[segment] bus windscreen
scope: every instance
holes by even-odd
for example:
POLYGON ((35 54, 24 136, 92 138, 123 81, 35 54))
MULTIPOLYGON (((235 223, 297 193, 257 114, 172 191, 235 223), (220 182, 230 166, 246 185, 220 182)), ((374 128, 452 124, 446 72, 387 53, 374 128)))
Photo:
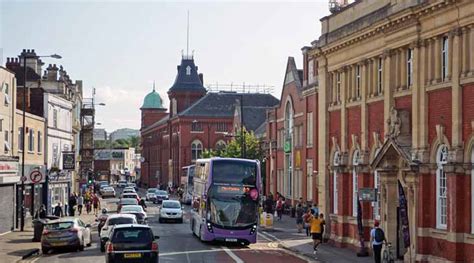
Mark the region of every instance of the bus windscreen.
POLYGON ((232 160, 232 161, 225 160, 213 161, 212 172, 212 179, 213 183, 232 184, 238 184, 255 186, 256 184, 257 165, 251 162, 239 161, 232 160))

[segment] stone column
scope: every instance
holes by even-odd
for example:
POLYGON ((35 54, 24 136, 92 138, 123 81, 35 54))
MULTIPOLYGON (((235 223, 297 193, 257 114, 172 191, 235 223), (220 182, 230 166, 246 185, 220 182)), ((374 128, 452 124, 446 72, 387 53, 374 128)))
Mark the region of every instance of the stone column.
POLYGON ((420 59, 419 63, 414 64, 419 66, 419 70, 414 70, 414 77, 417 78, 419 74, 419 80, 416 82, 414 78, 414 86, 418 81, 419 89, 419 104, 414 109, 416 109, 419 115, 419 125, 417 126, 413 125, 414 127, 418 127, 419 131, 418 147, 423 148, 427 146, 428 140, 428 136, 427 129, 428 125, 427 116, 427 98, 426 87, 429 82, 430 63, 432 60, 430 54, 430 50, 429 41, 423 41, 423 39, 420 43, 420 59))
POLYGON ((412 113, 412 147, 416 150, 419 146, 419 133, 418 135, 420 124, 419 122, 420 118, 420 113, 418 109, 420 102, 420 84, 422 77, 420 68, 422 67, 422 62, 420 59, 420 53, 423 53, 423 46, 421 52, 420 51, 419 43, 416 42, 411 44, 409 48, 412 49, 412 69, 413 67, 412 74, 412 113))
POLYGON ((452 61, 452 98, 452 146, 456 146, 461 147, 462 145, 462 88, 460 84, 460 62, 461 58, 460 33, 461 33, 460 29, 454 29, 450 34, 450 39, 452 39, 452 48, 450 48, 450 52, 452 49, 452 55, 450 61, 452 61))
POLYGON ((469 52, 468 50, 469 56, 469 69, 470 67, 469 75, 472 76, 474 75, 474 25, 471 25, 469 28, 469 52))
POLYGON ((397 171, 387 170, 383 170, 379 171, 381 188, 382 188, 381 195, 381 226, 384 231, 387 242, 391 242, 394 247, 397 242, 397 217, 398 195, 398 188, 397 171))
POLYGON ((338 73, 337 71, 333 71, 332 74, 332 89, 331 96, 332 94, 332 99, 331 103, 334 104, 338 103, 337 102, 337 81, 338 73))
POLYGON ((347 67, 345 67, 341 74, 342 74, 341 79, 341 95, 340 93, 341 99, 341 124, 340 128, 341 138, 341 145, 340 145, 342 153, 348 152, 347 151, 347 144, 348 140, 347 135, 347 111, 346 107, 347 95, 346 93, 347 77, 349 71, 347 67))
POLYGON ((463 27, 462 30, 462 53, 461 51, 462 61, 461 74, 462 76, 466 76, 469 71, 469 56, 470 56, 468 47, 469 41, 468 43, 469 37, 469 31, 467 27, 463 27))
POLYGON ((429 39, 425 40, 425 50, 424 55, 426 60, 424 73, 423 86, 424 86, 431 83, 433 78, 434 65, 433 60, 434 59, 432 55, 433 41, 432 39, 429 39))
MULTIPOLYGON (((327 106, 329 105, 328 98, 329 98, 328 94, 330 87, 328 81, 327 60, 323 55, 319 61, 319 66, 318 70, 319 74, 319 87, 318 96, 315 96, 318 107, 318 121, 317 125, 318 135, 318 150, 320 151, 318 155, 318 170, 317 183, 318 187, 317 198, 318 198, 321 211, 327 216, 330 214, 329 182, 329 178, 327 166, 329 149, 328 130, 328 115, 327 106)), ((335 84, 335 74, 333 73, 333 81, 335 84)), ((312 197, 316 199, 316 196, 312 197)))
POLYGON ((369 60, 365 60, 361 65, 361 122, 361 145, 362 151, 368 151, 368 116, 367 118, 368 112, 368 108, 366 103, 369 93, 369 88, 368 86, 370 82, 369 76, 370 68, 369 60))
POLYGON ((441 81, 441 44, 442 38, 438 37, 437 36, 434 40, 434 49, 433 53, 434 59, 434 83, 437 83, 441 81))
MULTIPOLYGON (((390 110, 393 105, 393 97, 392 92, 393 94, 392 79, 392 70, 391 66, 392 62, 391 57, 391 50, 386 50, 383 55, 384 59, 383 60, 383 65, 384 65, 382 70, 383 80, 383 85, 384 107, 384 120, 388 119, 390 115, 390 110)), ((384 125, 384 134, 388 134, 388 125, 386 122, 384 125)))
POLYGON ((376 58, 372 58, 372 80, 371 78, 372 84, 372 89, 371 93, 374 97, 380 95, 378 94, 377 93, 377 79, 378 74, 377 69, 378 57, 374 57, 376 58))
POLYGON ((400 78, 401 72, 401 53, 401 49, 397 49, 399 50, 393 50, 393 58, 392 58, 394 66, 394 71, 393 73, 394 77, 393 82, 394 90, 396 91, 400 89, 402 84, 400 80, 402 79, 400 78))

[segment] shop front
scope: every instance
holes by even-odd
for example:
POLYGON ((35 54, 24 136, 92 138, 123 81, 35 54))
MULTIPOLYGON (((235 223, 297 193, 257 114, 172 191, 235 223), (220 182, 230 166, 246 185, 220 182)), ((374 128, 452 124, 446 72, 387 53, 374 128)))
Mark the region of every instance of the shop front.
POLYGON ((71 171, 58 171, 50 172, 49 176, 48 187, 48 198, 49 196, 47 208, 52 213, 57 205, 61 205, 64 212, 68 210, 67 209, 68 199, 71 193, 71 171))
POLYGON ((16 207, 16 194, 17 185, 20 181, 20 178, 18 174, 18 159, 7 157, 2 156, 0 160, 0 208, 2 212, 0 215, 0 234, 13 230, 15 227, 15 221, 16 215, 15 211, 16 207))

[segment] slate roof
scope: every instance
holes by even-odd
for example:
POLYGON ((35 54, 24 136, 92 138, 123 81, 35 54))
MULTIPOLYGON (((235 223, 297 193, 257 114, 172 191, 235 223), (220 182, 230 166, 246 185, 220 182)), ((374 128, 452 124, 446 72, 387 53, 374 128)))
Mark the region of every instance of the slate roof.
MULTIPOLYGON (((248 124, 251 125, 258 120, 265 119, 265 110, 278 104, 280 101, 270 94, 252 93, 219 92, 210 92, 203 97, 188 108, 180 113, 179 116, 214 117, 232 117, 234 114, 235 106, 239 105, 239 101, 242 95, 244 111, 244 119, 251 118, 256 120, 248 124), (262 108, 261 110, 253 109, 251 108, 262 108), (251 116, 254 114, 258 116, 251 116)), ((255 128, 259 126, 258 124, 255 128)))
POLYGON ((245 126, 247 130, 256 131, 266 120, 266 112, 269 107, 245 107, 243 108, 244 116, 244 126, 245 126))
POLYGON ((193 58, 183 57, 181 61, 181 65, 178 66, 177 69, 178 72, 174 83, 168 91, 168 93, 176 91, 189 91, 206 92, 206 89, 204 87, 198 74, 198 68, 195 64, 193 58), (188 76, 187 71, 188 66, 190 69, 190 73, 188 76))
POLYGON ((264 123, 263 121, 260 126, 254 130, 254 133, 257 138, 260 138, 264 137, 264 136, 266 132, 266 127, 267 123, 265 119, 264 123))

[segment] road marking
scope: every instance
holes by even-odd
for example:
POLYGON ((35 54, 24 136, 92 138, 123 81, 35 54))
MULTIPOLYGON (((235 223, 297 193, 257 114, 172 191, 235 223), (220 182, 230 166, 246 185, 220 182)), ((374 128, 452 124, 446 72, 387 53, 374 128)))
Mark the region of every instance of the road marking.
POLYGON ((11 233, 13 231, 7 231, 7 232, 0 234, 0 236, 1 236, 11 233))
POLYGON ((226 247, 222 246, 222 249, 237 263, 243 263, 245 262, 236 255, 229 249, 226 247))

